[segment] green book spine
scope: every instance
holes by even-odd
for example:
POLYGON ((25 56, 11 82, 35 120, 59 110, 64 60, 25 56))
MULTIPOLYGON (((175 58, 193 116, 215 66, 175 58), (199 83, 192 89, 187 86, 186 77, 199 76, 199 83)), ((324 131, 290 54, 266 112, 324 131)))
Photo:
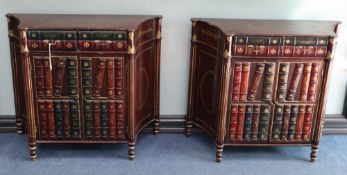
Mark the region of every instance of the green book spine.
POLYGON ((268 105, 261 105, 261 110, 260 114, 259 123, 258 140, 261 141, 267 141, 268 135, 269 120, 270 116, 270 106, 268 105))
POLYGON ((279 141, 281 137, 282 126, 283 110, 284 106, 283 105, 280 105, 276 106, 274 115, 272 131, 272 140, 277 141, 279 141))
POLYGON ((81 59, 82 79, 82 84, 83 96, 86 97, 91 97, 92 95, 92 63, 91 58, 83 58, 81 59))
POLYGON ((62 138, 64 135, 64 123, 63 116, 62 105, 61 101, 56 101, 58 100, 54 101, 54 113, 55 125, 56 137, 58 138, 62 138))
POLYGON ((251 139, 252 122, 253 106, 251 105, 247 105, 246 108, 245 120, 244 127, 244 141, 250 141, 251 139))
POLYGON ((103 138, 107 138, 108 136, 108 128, 109 130, 108 125, 108 105, 106 101, 102 101, 100 102, 101 114, 101 135, 103 138))
POLYGON ((79 110, 79 106, 77 101, 70 101, 70 112, 71 128, 71 133, 73 134, 71 134, 73 138, 80 138, 80 125, 79 110))
POLYGON ((296 105, 292 105, 291 108, 290 118, 289 120, 288 135, 288 140, 294 140, 295 133, 296 123, 298 111, 298 106, 296 105))
POLYGON ((77 68, 78 62, 76 57, 69 57, 71 58, 67 58, 67 70, 68 78, 69 92, 69 96, 77 96, 78 94, 78 74, 78 70, 77 68))
POLYGON ((84 120, 85 136, 88 138, 93 137, 94 133, 93 117, 93 113, 92 108, 93 106, 91 101, 85 101, 84 106, 84 120))

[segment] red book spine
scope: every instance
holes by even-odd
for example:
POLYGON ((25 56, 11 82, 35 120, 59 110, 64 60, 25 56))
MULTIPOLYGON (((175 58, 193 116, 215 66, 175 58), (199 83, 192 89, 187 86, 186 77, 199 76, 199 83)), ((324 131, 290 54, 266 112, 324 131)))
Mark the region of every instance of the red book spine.
POLYGON ((319 63, 312 63, 311 74, 309 82, 308 95, 308 99, 306 100, 311 101, 315 101, 316 97, 317 88, 318 78, 318 73, 320 65, 319 63))
POLYGON ((242 63, 241 62, 237 62, 235 63, 234 72, 233 85, 232 96, 232 100, 235 101, 239 101, 240 90, 241 82, 242 67, 242 63))
POLYGON ((264 71, 265 64, 263 63, 257 63, 255 70, 254 75, 249 88, 248 99, 248 100, 252 101, 255 100, 257 91, 259 87, 260 82, 264 71))
POLYGON ((37 96, 40 97, 44 96, 44 79, 43 62, 42 57, 34 57, 35 71, 36 84, 37 96))
POLYGON ((106 63, 107 79, 107 95, 108 97, 112 97, 114 96, 115 84, 114 66, 114 59, 112 58, 107 58, 106 63))
POLYGON ((69 102, 70 101, 63 101, 63 109, 64 125, 64 137, 69 138, 71 137, 70 117, 69 102))
POLYGON ((243 131, 244 127, 245 113, 245 105, 239 105, 238 112, 237 130, 236 131, 236 140, 238 141, 242 141, 243 139, 243 131))
POLYGON ((236 132, 237 122, 238 106, 236 105, 231 105, 231 112, 230 116, 229 129, 229 139, 232 141, 234 141, 236 137, 236 132))
POLYGON ((250 63, 248 62, 249 63, 245 62, 247 63, 242 63, 242 71, 241 80, 240 91, 240 95, 239 100, 242 101, 246 101, 247 95, 248 85, 250 70, 250 63))
POLYGON ((301 86, 299 100, 302 101, 306 101, 307 99, 308 90, 310 77, 311 71, 311 63, 305 63, 304 66, 303 74, 301 82, 301 86))
POLYGON ((54 95, 57 96, 61 96, 61 94, 63 83, 65 68, 65 58, 61 57, 58 58, 57 69, 57 75, 56 80, 54 84, 54 95))
POLYGON ((120 102, 116 102, 116 111, 117 115, 116 124, 117 133, 117 137, 121 139, 124 139, 124 108, 123 101, 118 101, 120 102))
POLYGON ((123 61, 123 59, 121 58, 116 58, 115 63, 116 61, 116 71, 115 69, 116 74, 115 78, 116 84, 116 97, 121 98, 123 97, 123 64, 124 66, 123 61))
POLYGON ((101 123, 100 119, 101 121, 100 112, 100 105, 99 101, 93 101, 93 105, 94 121, 94 131, 95 137, 101 137, 101 123))
POLYGON ((49 100, 47 100, 46 103, 47 116, 48 124, 48 130, 49 138, 55 138, 55 129, 54 114, 53 101, 49 100))
POLYGON ((102 87, 103 85, 104 75, 106 64, 106 59, 104 58, 99 58, 98 60, 96 74, 95 73, 94 90, 94 96, 100 96, 102 87))
POLYGON ((312 105, 307 105, 306 107, 306 111, 304 119, 303 129, 303 133, 302 138, 304 141, 309 141, 310 139, 311 128, 312 124, 313 110, 312 105))
POLYGON ((295 133, 295 140, 302 140, 303 127, 305 114, 305 105, 299 105, 299 108, 296 122, 295 133))
POLYGON ((289 105, 284 105, 283 120, 282 125, 281 140, 287 140, 289 126, 289 122, 290 116, 291 106, 289 105))
POLYGON ((45 101, 41 100, 38 100, 38 111, 39 115, 40 131, 40 136, 43 138, 48 138, 48 134, 47 129, 48 129, 47 125, 47 121, 46 106, 45 101))
POLYGON ((303 64, 299 63, 295 65, 294 74, 293 72, 292 78, 289 85, 287 96, 287 100, 292 101, 293 101, 295 96, 296 92, 299 82, 303 69, 303 64))
POLYGON ((257 141, 258 137, 258 131, 259 123, 260 109, 260 105, 253 105, 253 110, 252 123, 251 136, 251 140, 253 141, 257 141))
POLYGON ((115 138, 116 136, 116 126, 115 122, 116 124, 115 113, 115 102, 113 101, 109 101, 108 104, 108 114, 109 120, 108 118, 109 126, 109 134, 110 138, 115 138))
POLYGON ((43 60, 43 67, 44 77, 44 81, 45 95, 48 96, 52 96, 52 72, 50 68, 50 61, 48 57, 44 57, 43 60))

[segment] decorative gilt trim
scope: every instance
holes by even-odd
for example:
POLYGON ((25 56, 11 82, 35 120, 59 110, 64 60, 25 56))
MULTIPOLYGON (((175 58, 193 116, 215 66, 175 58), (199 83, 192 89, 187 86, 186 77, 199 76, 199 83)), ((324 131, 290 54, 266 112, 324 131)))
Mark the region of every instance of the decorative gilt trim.
POLYGON ((161 37, 161 32, 158 30, 156 33, 156 39, 160 39, 161 37))
POLYGON ((24 31, 20 31, 20 36, 21 40, 20 49, 21 53, 27 53, 29 52, 28 48, 27 43, 26 44, 27 38, 26 31, 22 30, 24 31), (23 43, 24 42, 26 43, 23 43))
POLYGON ((8 32, 8 36, 11 37, 16 37, 16 36, 12 30, 9 30, 8 32))
POLYGON ((128 32, 128 37, 130 42, 128 48, 128 54, 135 54, 134 39, 134 33, 135 32, 132 31, 128 32))
POLYGON ((331 51, 329 51, 328 50, 327 55, 326 57, 330 59, 334 58, 333 57, 333 55, 331 51))
POLYGON ((224 52, 224 57, 226 58, 230 58, 231 56, 231 52, 226 49, 224 52))
POLYGON ((135 48, 131 46, 128 46, 128 54, 135 54, 135 48))
POLYGON ((337 42, 337 38, 335 37, 331 37, 329 40, 330 44, 335 45, 337 42))
POLYGON ((192 21, 192 26, 195 27, 196 25, 196 21, 192 21))
POLYGON ((197 41, 197 37, 195 33, 192 37, 192 41, 195 42, 197 41))

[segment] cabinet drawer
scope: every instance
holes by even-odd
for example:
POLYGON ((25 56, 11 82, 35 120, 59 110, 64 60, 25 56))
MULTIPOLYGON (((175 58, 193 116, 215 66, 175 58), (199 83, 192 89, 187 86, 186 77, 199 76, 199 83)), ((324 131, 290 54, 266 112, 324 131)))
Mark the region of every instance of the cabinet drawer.
POLYGON ((51 51, 73 51, 77 49, 77 41, 76 32, 74 31, 54 31, 30 30, 28 33, 28 46, 29 50, 36 51, 48 51, 49 49, 49 43, 51 46, 51 51))
POLYGON ((79 39, 78 43, 80 51, 81 50, 88 51, 126 51, 127 49, 127 41, 126 32, 122 31, 81 31, 78 33, 79 39))

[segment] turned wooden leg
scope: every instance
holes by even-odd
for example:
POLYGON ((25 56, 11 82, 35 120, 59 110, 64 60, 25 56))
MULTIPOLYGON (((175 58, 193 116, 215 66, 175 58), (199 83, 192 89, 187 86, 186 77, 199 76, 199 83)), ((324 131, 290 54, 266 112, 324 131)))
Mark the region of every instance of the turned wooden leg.
POLYGON ((128 152, 129 160, 134 160, 135 156, 135 142, 128 142, 128 152))
POLYGON ((37 149, 36 145, 36 141, 33 139, 32 138, 29 142, 29 144, 30 156, 31 160, 36 160, 37 155, 36 150, 37 149))
POLYGON ((217 145, 216 152, 216 160, 217 162, 221 162, 222 158, 222 154, 224 145, 217 145))
POLYGON ((24 134, 23 133, 24 129, 23 122, 21 119, 16 119, 16 131, 18 135, 24 134))
POLYGON ((311 162, 313 162, 317 159, 317 155, 319 147, 318 145, 312 145, 311 148, 311 155, 310 153, 311 162))
POLYGON ((156 135, 159 133, 159 129, 160 121, 159 119, 155 119, 153 129, 153 134, 156 135))
POLYGON ((186 122, 185 135, 188 137, 192 135, 192 131, 193 123, 191 120, 187 120, 186 122))

